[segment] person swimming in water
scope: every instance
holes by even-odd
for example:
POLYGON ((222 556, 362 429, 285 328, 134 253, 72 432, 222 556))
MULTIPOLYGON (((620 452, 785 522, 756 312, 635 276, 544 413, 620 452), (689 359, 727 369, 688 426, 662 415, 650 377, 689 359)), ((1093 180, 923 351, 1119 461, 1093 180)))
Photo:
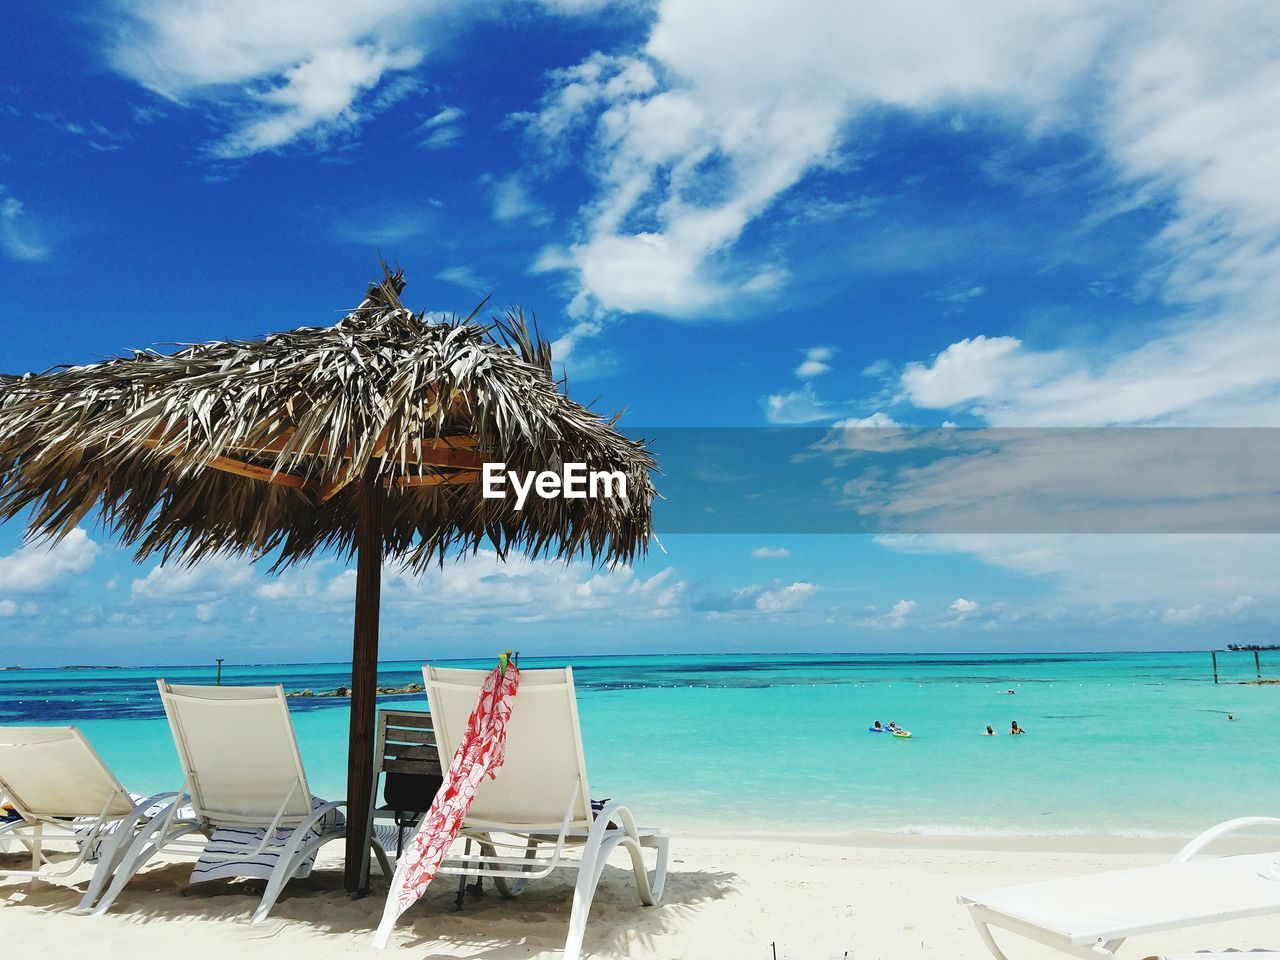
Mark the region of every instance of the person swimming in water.
POLYGON ((893 732, 899 729, 895 721, 890 721, 888 724, 887 729, 889 732, 893 732))
POLYGON ((1016 720, 1011 722, 1010 735, 1020 735, 1025 733, 1025 730, 1019 726, 1016 720))
POLYGON ((992 725, 987 725, 983 736, 993 736, 997 735, 992 725))
POLYGON ((884 732, 884 728, 882 726, 880 721, 878 720, 873 722, 872 732, 884 732))

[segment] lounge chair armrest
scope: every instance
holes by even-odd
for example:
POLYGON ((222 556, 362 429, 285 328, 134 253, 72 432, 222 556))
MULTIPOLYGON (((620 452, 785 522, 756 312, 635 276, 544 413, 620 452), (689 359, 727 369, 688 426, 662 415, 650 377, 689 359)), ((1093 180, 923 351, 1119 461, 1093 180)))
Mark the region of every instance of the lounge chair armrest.
POLYGON ((346 800, 339 800, 327 802, 313 808, 310 815, 298 824, 297 829, 303 830, 311 828, 315 824, 319 822, 324 816, 333 811, 348 805, 346 800))
POLYGON ((155 794, 135 803, 133 809, 134 813, 140 813, 156 803, 166 800, 175 799, 179 797, 181 793, 174 791, 169 791, 155 794))
POLYGON ((616 823, 624 833, 638 841, 640 836, 634 817, 628 807, 618 802, 609 802, 600 810, 594 813, 594 821, 588 836, 607 831, 609 823, 616 823))
POLYGON ((1238 818, 1221 823, 1205 831, 1185 845, 1173 859, 1174 863, 1186 862, 1214 841, 1228 834, 1245 828, 1262 825, 1280 825, 1280 818, 1258 816, 1238 818))

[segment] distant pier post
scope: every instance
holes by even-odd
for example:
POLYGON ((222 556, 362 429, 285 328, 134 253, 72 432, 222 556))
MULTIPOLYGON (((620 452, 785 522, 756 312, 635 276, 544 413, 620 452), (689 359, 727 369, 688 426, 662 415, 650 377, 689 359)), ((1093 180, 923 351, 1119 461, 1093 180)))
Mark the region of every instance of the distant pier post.
POLYGON ((1256 676, 1257 680, 1261 681, 1262 677, 1260 663, 1260 652, 1255 649, 1254 651, 1256 676))
POLYGON ((1213 681, 1215 685, 1219 683, 1218 667, 1216 655, 1218 651, 1214 650, 1211 653, 1213 668, 1213 681))
POLYGON ((216 660, 217 668, 216 685, 221 686, 221 671, 224 658, 217 658, 216 660))

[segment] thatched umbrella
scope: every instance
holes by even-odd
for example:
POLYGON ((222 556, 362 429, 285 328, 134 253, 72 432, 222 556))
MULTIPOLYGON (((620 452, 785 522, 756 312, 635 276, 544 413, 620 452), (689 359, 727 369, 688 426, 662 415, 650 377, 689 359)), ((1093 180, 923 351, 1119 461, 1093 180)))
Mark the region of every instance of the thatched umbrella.
POLYGON ((359 838, 371 792, 381 567, 385 556, 417 569, 489 543, 504 557, 511 549, 533 556, 586 557, 608 564, 630 561, 651 539, 652 459, 641 443, 626 439, 605 420, 568 399, 553 382, 549 345, 529 333, 518 311, 483 327, 468 319, 434 323, 401 305, 402 273, 387 273, 354 311, 332 327, 300 329, 255 340, 186 345, 170 355, 147 350, 94 364, 0 379, 0 520, 30 511, 27 536, 59 539, 97 510, 104 525, 144 558, 157 554, 165 562, 193 563, 220 552, 272 558, 275 571, 325 550, 357 559, 348 791, 347 887, 355 890, 363 853, 359 838), (570 462, 626 475, 625 497, 530 499, 517 511, 513 498, 484 498, 479 480, 485 461, 503 461, 517 471, 560 470, 570 462))

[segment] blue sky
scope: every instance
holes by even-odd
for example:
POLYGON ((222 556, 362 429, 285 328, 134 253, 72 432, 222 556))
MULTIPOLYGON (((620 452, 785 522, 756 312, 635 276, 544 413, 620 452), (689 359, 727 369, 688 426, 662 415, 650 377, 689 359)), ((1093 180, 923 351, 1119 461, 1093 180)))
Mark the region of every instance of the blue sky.
MULTIPOLYGON (((467 312, 485 295, 534 310, 577 399, 628 410, 623 427, 878 424, 1037 426, 1280 425, 1280 59, 1280 14, 1271 3, 923 3, 548 0, 542 3, 134 2, 10 5, 0 44, 8 68, 0 97, 0 371, 22 372, 164 342, 240 336, 335 320, 357 301, 381 254, 407 269, 407 300, 420 309, 467 312)), ((1274 537, 1024 536, 675 536, 633 571, 477 559, 416 580, 387 572, 386 652, 407 657, 485 650, 516 635, 544 653, 625 649, 1064 649, 1193 647, 1276 639, 1280 588, 1259 571, 1280 568, 1274 537)), ((329 558, 277 580, 234 561, 186 572, 137 564, 92 526, 52 551, 23 545, 19 524, 0 527, 0 621, 9 660, 23 663, 134 662, 140 637, 165 637, 166 660, 338 658, 348 645, 350 574, 329 558)))

